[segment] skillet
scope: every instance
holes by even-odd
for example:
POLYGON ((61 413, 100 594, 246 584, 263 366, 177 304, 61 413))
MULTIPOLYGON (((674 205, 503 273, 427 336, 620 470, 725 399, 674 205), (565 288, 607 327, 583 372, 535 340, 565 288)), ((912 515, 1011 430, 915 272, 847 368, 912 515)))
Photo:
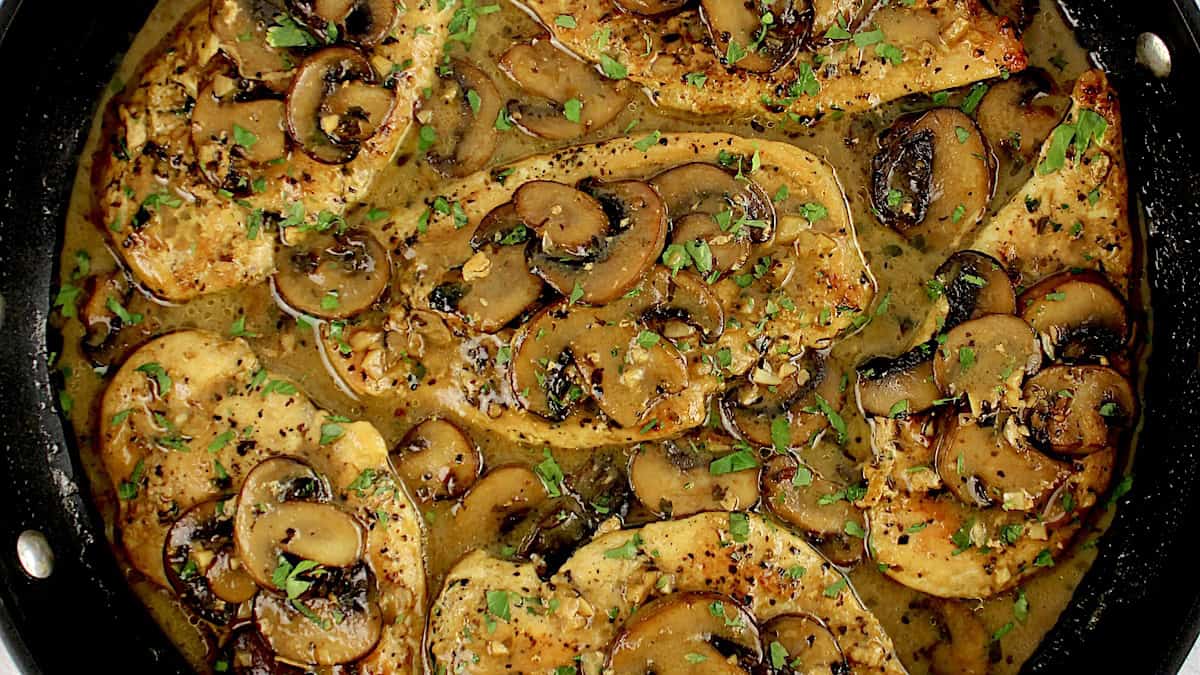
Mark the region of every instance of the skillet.
MULTIPOLYGON (((69 193, 97 98, 153 4, 153 0, 69 4, 41 0, 0 0, 0 72, 4 73, 3 131, 0 135, 0 638, 22 671, 54 673, 111 667, 134 673, 187 673, 189 669, 129 590, 111 554, 63 419, 57 414, 47 357, 56 347, 46 328, 69 193), (54 557, 49 578, 34 578, 18 557, 18 539, 27 552, 44 540, 54 557)), ((1023 670, 1030 673, 1100 672, 1175 673, 1200 631, 1200 576, 1195 569, 1193 532, 1200 528, 1200 235, 1200 141, 1190 76, 1200 69, 1200 6, 1193 0, 1148 0, 1110 3, 1093 0, 1062 0, 1064 11, 1098 64, 1111 74, 1122 97, 1134 211, 1146 213, 1143 254, 1153 314, 1150 318, 1152 351, 1146 373, 1144 419, 1133 471, 1136 479, 1074 600, 1023 670), (1147 31, 1161 37, 1173 62, 1172 75, 1160 78, 1138 60, 1138 36, 1147 31)))

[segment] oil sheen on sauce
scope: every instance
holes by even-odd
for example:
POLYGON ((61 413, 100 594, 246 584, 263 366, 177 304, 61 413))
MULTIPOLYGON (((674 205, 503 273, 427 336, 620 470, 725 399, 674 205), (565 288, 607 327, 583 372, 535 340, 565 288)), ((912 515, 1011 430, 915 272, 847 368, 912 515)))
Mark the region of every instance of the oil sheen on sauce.
MULTIPOLYGON (((832 358, 848 371, 868 355, 899 353, 908 330, 929 308, 923 285, 942 259, 914 249, 870 213, 868 192, 870 163, 876 135, 902 113, 932 105, 927 96, 904 100, 866 113, 827 118, 812 127, 766 120, 666 116, 639 96, 615 122, 571 144, 622 135, 641 136, 655 131, 716 131, 789 142, 826 159, 834 167, 848 199, 861 247, 879 283, 878 298, 888 297, 887 309, 862 331, 837 345, 832 358)), ((236 292, 203 297, 182 306, 170 306, 137 296, 127 309, 146 316, 140 327, 148 336, 191 326, 226 334, 237 317, 243 317, 247 340, 269 369, 293 379, 319 404, 347 417, 369 420, 393 446, 414 424, 438 412, 405 402, 398 408, 371 400, 355 400, 340 389, 324 365, 310 330, 299 326, 277 306, 268 283, 236 292)), ((993 673, 1016 672, 1055 622, 1096 555, 1096 540, 1107 517, 1083 532, 1071 554, 1021 586, 1029 613, 1024 621, 1014 620, 1015 591, 967 605, 982 622, 993 673)), ((939 601, 888 580, 866 559, 850 575, 857 592, 890 634, 904 663, 913 674, 931 672, 954 651, 932 617, 939 601)), ((94 443, 98 404, 106 379, 81 350, 82 327, 78 321, 60 321, 61 344, 55 365, 62 377, 81 456, 116 555, 121 553, 114 529, 115 495, 96 455, 94 443)), ((87 218, 91 206, 90 159, 99 131, 94 127, 79 167, 67 221, 60 270, 67 281, 85 257, 93 272, 106 272, 116 267, 99 228, 87 218)), ((1079 47, 1052 0, 1042 0, 1042 9, 1023 37, 1032 63, 1066 87, 1088 66, 1086 53, 1079 47)), ((508 99, 516 90, 493 62, 512 43, 541 34, 539 27, 511 0, 497 0, 502 10, 483 18, 467 57, 486 71, 508 99)), ((202 633, 164 592, 125 567, 131 585, 185 656, 201 670, 207 669, 207 647, 202 633)), ((365 208, 404 205, 435 189, 441 179, 415 158, 415 139, 409 139, 365 208)), ((436 504, 427 513, 430 587, 435 589, 460 552, 473 544, 472 534, 447 527, 449 504, 436 504)), ((176 20, 196 5, 196 0, 163 0, 134 42, 108 91, 114 93, 176 20)), ((490 466, 514 462, 533 465, 543 460, 541 447, 522 447, 490 435, 486 429, 467 428, 490 466)), ((851 404, 842 413, 849 427, 845 462, 862 462, 871 457, 869 427, 851 404)), ((557 147, 514 130, 502 135, 493 165, 557 147)), ((1032 168, 1001 165, 992 209, 998 208, 1028 177, 1032 168)), ((568 473, 592 452, 628 453, 623 447, 582 451, 555 450, 556 459, 568 473)), ((110 367, 117 367, 125 353, 117 352, 110 367)))

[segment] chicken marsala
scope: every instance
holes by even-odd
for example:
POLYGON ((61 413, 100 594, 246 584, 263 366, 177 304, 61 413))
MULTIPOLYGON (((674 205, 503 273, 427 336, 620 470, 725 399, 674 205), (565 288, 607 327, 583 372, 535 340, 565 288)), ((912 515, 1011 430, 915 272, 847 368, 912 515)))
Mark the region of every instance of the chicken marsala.
POLYGON ((1077 45, 1052 3, 837 0, 429 0, 162 0, 133 45, 95 122, 73 195, 56 301, 63 400, 117 555, 136 592, 197 671, 248 673, 1014 673, 1032 654, 1089 566, 1112 505, 1127 490, 1142 324, 1117 94, 1077 45))

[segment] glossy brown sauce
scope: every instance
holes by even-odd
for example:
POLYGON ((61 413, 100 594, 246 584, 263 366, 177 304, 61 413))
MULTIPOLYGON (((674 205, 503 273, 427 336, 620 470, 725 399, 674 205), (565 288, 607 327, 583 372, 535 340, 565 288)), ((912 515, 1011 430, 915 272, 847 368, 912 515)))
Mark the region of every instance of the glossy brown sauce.
MULTIPOLYGON (((862 331, 836 345, 832 357, 847 372, 869 355, 898 353, 907 343, 906 331, 922 318, 930 305, 923 287, 943 258, 916 250, 871 215, 867 190, 876 134, 904 112, 933 106, 928 97, 904 100, 863 114, 828 117, 813 127, 751 119, 690 119, 662 114, 639 96, 614 122, 582 139, 556 145, 513 131, 502 134, 492 165, 570 144, 622 135, 640 137, 655 131, 716 131, 789 142, 828 160, 835 169, 849 201, 860 245, 879 284, 878 298, 890 297, 889 308, 862 331)), ((243 317, 251 346, 272 372, 291 378, 320 405, 336 413, 373 422, 392 446, 415 424, 439 412, 410 404, 349 397, 328 372, 310 329, 300 326, 277 306, 268 283, 237 292, 204 297, 182 306, 166 306, 138 296, 127 309, 146 315, 138 328, 146 337, 183 327, 199 327, 226 334, 237 317, 243 317)), ((1051 628, 1095 556, 1099 525, 1081 535, 1072 554, 1021 586, 1029 607, 1026 621, 1014 620, 1015 591, 984 601, 961 601, 982 620, 986 644, 962 646, 988 650, 994 673, 1016 672, 1051 628)), ((854 568, 850 577, 860 597, 884 624, 907 668, 914 673, 930 672, 937 646, 948 638, 939 629, 929 598, 887 579, 866 558, 854 568)), ((95 452, 93 440, 99 396, 107 382, 80 347, 82 328, 77 320, 62 322, 63 348, 55 365, 62 373, 83 460, 114 545, 115 496, 95 452)), ((1023 37, 1033 66, 1044 68, 1064 90, 1088 66, 1086 53, 1080 48, 1051 0, 1042 0, 1043 8, 1023 37)), ((78 174, 68 219, 61 265, 64 281, 78 266, 78 251, 86 252, 93 274, 116 268, 100 231, 87 217, 91 205, 90 158, 98 134, 94 128, 78 174)), ((516 88, 495 65, 496 57, 513 43, 541 34, 540 28, 520 8, 501 0, 502 11, 483 17, 467 57, 492 77, 505 100, 516 96, 516 88)), ((416 159, 416 142, 410 137, 368 204, 397 209, 435 191, 443 180, 416 159)), ((206 669, 206 650, 201 633, 175 604, 172 596, 129 571, 131 584, 190 661, 206 669)), ((468 548, 491 543, 475 541, 476 534, 451 527, 450 502, 440 502, 427 508, 430 588, 435 590, 451 564, 468 548)), ((137 38, 110 91, 118 90, 140 59, 195 1, 163 0, 137 38)), ((465 429, 483 451, 486 467, 516 462, 532 465, 543 460, 542 447, 521 447, 481 429, 465 429)), ((870 430, 851 399, 842 413, 850 428, 841 463, 850 468, 870 458, 870 430)), ((1032 168, 1001 164, 992 209, 998 209, 1028 177, 1032 168)), ((566 473, 581 465, 592 451, 557 450, 554 455, 566 473)), ((111 354, 113 369, 128 351, 111 354)), ((611 448, 598 451, 627 455, 627 448, 611 448)), ((348 219, 361 218, 365 208, 348 219)))

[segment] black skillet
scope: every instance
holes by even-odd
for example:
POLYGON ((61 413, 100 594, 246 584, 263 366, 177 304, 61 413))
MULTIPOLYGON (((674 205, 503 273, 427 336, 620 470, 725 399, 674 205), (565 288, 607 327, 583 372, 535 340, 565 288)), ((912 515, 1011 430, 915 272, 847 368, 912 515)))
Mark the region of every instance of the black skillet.
MULTIPOLYGON (((133 674, 187 672, 186 665, 129 590, 111 556, 84 477, 55 406, 46 362, 48 350, 45 321, 56 282, 54 270, 75 169, 100 92, 154 3, 150 0, 59 2, 47 0, 0 0, 0 232, 0 638, 27 673, 123 672, 133 674), (27 529, 43 533, 54 555, 53 573, 41 581, 28 575, 17 559, 17 537, 27 529)), ((1134 205, 1148 214, 1146 261, 1153 305, 1152 346, 1145 400, 1145 428, 1136 457, 1134 483, 1101 547, 1101 553, 1067 610, 1024 670, 1033 673, 1176 673, 1200 630, 1200 366, 1200 96, 1195 78, 1200 72, 1200 7, 1192 0, 1062 0, 1068 16, 1098 63, 1112 74, 1122 96, 1134 205), (1161 80, 1137 62, 1137 37, 1151 31, 1163 39, 1174 62, 1171 76, 1161 80)))

